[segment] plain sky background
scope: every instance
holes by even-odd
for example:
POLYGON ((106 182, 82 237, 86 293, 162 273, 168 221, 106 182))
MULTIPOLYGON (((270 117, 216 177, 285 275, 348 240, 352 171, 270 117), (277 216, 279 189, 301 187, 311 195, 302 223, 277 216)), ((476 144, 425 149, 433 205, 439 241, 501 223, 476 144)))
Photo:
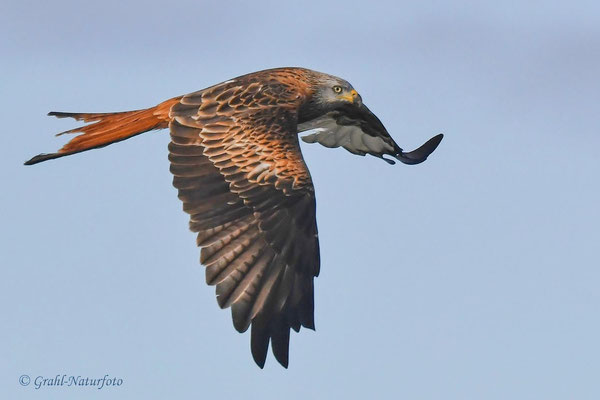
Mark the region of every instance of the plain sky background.
POLYGON ((2 141, 0 177, 2 181, 0 248, 0 396, 4 399, 233 399, 386 398, 421 399, 600 399, 600 277, 598 256, 600 212, 600 8, 597 1, 463 2, 289 2, 105 1, 12 1, 3 3, 0 19, 2 141), (270 353, 263 371, 251 359, 248 335, 235 332, 229 312, 218 309, 212 287, 206 286, 196 243, 171 182, 167 157, 168 131, 150 133, 102 149, 30 167, 21 164, 33 155, 58 149, 66 140, 52 135, 77 124, 44 116, 49 111, 101 112, 137 109, 253 71, 280 66, 304 66, 348 79, 402 147, 410 151, 438 132, 447 135, 436 152, 421 166, 392 165, 315 145, 302 145, 316 187, 322 260, 321 276, 316 280, 316 332, 305 330, 291 336, 290 369, 281 369, 270 353), (17 380, 22 375, 53 377, 58 374, 121 377, 125 383, 117 388, 22 387, 17 380))

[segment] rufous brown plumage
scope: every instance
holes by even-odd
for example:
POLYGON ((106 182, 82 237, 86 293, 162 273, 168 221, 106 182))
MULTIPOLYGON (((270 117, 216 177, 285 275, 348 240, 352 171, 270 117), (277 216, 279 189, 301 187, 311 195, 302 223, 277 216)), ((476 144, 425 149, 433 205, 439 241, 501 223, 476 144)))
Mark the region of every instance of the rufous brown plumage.
POLYGON ((147 109, 114 113, 72 113, 50 112, 55 117, 69 117, 92 123, 63 133, 80 133, 55 153, 37 155, 25 163, 29 165, 105 146, 154 129, 170 128, 169 158, 176 188, 185 212, 190 215, 190 229, 197 233, 197 243, 201 248, 200 262, 206 266, 206 282, 215 286, 219 307, 231 307, 234 328, 243 333, 251 326, 251 349, 255 362, 263 368, 270 342, 275 357, 284 367, 288 365, 290 328, 299 331, 301 326, 314 330, 314 302, 313 279, 318 275, 320 266, 318 235, 315 214, 315 195, 310 174, 300 151, 298 132, 313 131, 302 139, 309 143, 317 142, 329 147, 343 147, 357 155, 371 154, 393 164, 386 154, 408 164, 416 164, 425 160, 441 141, 443 135, 438 135, 413 152, 405 153, 393 140, 377 117, 362 103, 362 99, 348 82, 333 76, 302 68, 279 68, 248 74, 196 92, 173 98, 147 109))

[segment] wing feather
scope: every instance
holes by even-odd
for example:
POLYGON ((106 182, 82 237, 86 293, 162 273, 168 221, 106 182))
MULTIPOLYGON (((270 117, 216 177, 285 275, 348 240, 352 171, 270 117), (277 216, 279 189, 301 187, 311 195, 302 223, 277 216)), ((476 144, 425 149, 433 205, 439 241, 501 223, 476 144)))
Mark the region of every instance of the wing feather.
POLYGON ((190 229, 198 233, 197 242, 202 249, 200 260, 206 267, 206 282, 216 286, 217 301, 220 307, 231 307, 234 326, 240 333, 251 327, 251 350, 257 364, 263 367, 269 343, 277 360, 286 367, 289 359, 289 328, 297 331, 303 326, 314 329, 314 307, 313 280, 319 270, 318 239, 315 216, 314 188, 301 154, 296 133, 296 110, 301 98, 296 88, 271 79, 260 81, 239 79, 182 97, 172 108, 170 128, 172 141, 169 146, 173 183, 183 204, 184 211, 190 214, 190 229))
POLYGON ((298 132, 310 131, 314 132, 302 137, 303 141, 309 143, 318 143, 329 148, 341 147, 354 154, 363 156, 369 154, 382 159, 389 163, 394 164, 394 162, 382 156, 389 155, 406 164, 417 164, 423 162, 437 147, 443 138, 441 134, 432 138, 415 151, 405 153, 391 137, 382 123, 364 104, 357 107, 342 107, 308 121, 304 121, 298 125, 298 132))

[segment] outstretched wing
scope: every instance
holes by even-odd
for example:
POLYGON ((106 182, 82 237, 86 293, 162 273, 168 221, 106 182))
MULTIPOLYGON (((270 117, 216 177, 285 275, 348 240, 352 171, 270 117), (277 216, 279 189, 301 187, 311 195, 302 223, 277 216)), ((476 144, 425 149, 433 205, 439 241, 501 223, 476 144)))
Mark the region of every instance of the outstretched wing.
POLYGON ((198 233, 197 244, 202 247, 200 262, 206 266, 206 282, 215 286, 219 307, 231 307, 234 327, 242 333, 251 325, 251 350, 256 363, 263 368, 270 340, 275 358, 287 368, 290 327, 298 332, 301 326, 314 329, 313 279, 319 272, 319 249, 315 213, 315 198, 311 178, 301 155, 296 132, 296 106, 299 96, 290 86, 273 82, 248 82, 239 79, 184 96, 171 110, 169 157, 176 187, 184 209, 190 216, 190 229, 198 233))
POLYGON ((391 164, 395 162, 382 156, 389 155, 406 164, 417 164, 423 162, 437 148, 443 137, 442 133, 434 137, 413 152, 404 152, 391 137, 381 122, 363 103, 358 107, 344 107, 330 112, 313 120, 298 125, 298 132, 313 130, 316 132, 303 137, 302 140, 308 143, 313 143, 317 142, 327 147, 342 147, 354 154, 361 155, 370 154, 382 159, 391 164))

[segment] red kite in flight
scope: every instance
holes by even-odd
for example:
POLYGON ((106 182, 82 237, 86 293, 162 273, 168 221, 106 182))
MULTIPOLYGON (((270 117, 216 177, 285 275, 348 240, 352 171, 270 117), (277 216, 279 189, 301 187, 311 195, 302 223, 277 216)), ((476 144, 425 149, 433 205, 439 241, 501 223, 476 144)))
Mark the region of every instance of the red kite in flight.
POLYGON ((184 209, 190 216, 190 229, 197 233, 197 243, 201 250, 200 262, 206 266, 206 282, 215 286, 220 308, 231 307, 234 328, 242 333, 251 326, 251 352, 256 363, 263 368, 270 341, 275 358, 286 368, 288 364, 290 327, 298 332, 301 326, 314 330, 314 306, 313 279, 319 274, 320 262, 318 236, 315 215, 315 196, 310 174, 301 154, 298 132, 311 131, 303 140, 309 143, 317 142, 328 147, 343 147, 355 155, 369 154, 394 164, 386 155, 408 164, 422 163, 437 147, 444 135, 436 135, 415 151, 405 153, 390 136, 381 122, 362 102, 360 95, 347 81, 330 75, 300 68, 278 68, 248 74, 193 93, 167 100, 151 108, 117 113, 75 113, 53 112, 48 114, 59 118, 68 117, 92 123, 62 133, 80 133, 55 153, 37 155, 24 164, 29 165, 105 146, 154 129, 170 128, 169 158, 176 188, 184 209))

